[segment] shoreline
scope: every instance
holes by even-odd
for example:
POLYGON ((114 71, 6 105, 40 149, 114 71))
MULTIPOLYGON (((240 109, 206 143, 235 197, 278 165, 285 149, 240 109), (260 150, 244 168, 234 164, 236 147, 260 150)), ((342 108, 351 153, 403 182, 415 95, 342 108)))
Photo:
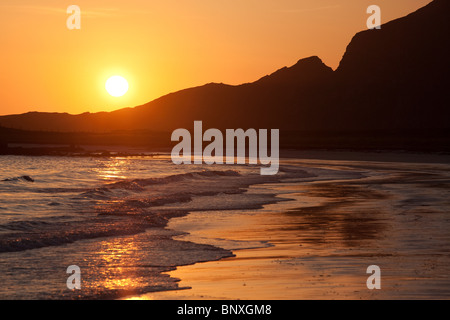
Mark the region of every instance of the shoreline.
MULTIPOLYGON (((204 299, 239 300, 353 299, 446 299, 450 298, 449 279, 443 275, 449 274, 449 259, 446 253, 450 236, 441 226, 447 220, 439 213, 448 209, 444 195, 432 201, 426 198, 430 188, 435 188, 436 181, 426 181, 427 171, 434 171, 433 165, 425 166, 407 164, 398 169, 385 162, 377 168, 377 163, 370 163, 367 169, 374 173, 363 179, 310 181, 296 184, 281 183, 274 186, 254 186, 249 189, 255 189, 267 187, 275 189, 285 197, 296 200, 267 205, 261 210, 223 212, 199 226, 211 212, 193 212, 182 218, 171 219, 167 228, 190 233, 180 239, 194 242, 201 241, 215 245, 222 242, 222 248, 228 244, 235 257, 180 267, 166 274, 173 278, 180 279, 179 286, 192 289, 167 292, 156 292, 132 297, 128 299, 168 299, 199 300, 204 299), (384 276, 382 290, 368 290, 366 286, 367 275, 366 270, 369 265, 379 265, 384 276), (261 243, 259 248, 233 248, 233 242, 261 243), (428 218, 425 231, 418 221, 428 218), (421 213, 422 208, 427 208, 428 216, 421 213)), ((445 184, 449 176, 444 171, 440 178, 445 184)))
MULTIPOLYGON (((423 150, 425 151, 403 149, 355 148, 300 148, 296 149, 286 148, 280 148, 280 159, 340 160, 345 160, 393 162, 436 163, 450 163, 450 152, 423 150)), ((170 147, 160 148, 149 148, 140 146, 86 145, 48 144, 18 143, 12 143, 6 148, 0 149, 0 156, 44 156, 67 157, 151 157, 170 155, 171 151, 170 147)))
MULTIPOLYGON (((234 178, 213 180, 201 179, 178 186, 179 193, 194 190, 211 198, 193 197, 192 201, 157 207, 168 212, 182 208, 190 214, 170 219, 166 227, 133 235, 86 239, 65 245, 7 254, 13 259, 6 266, 12 270, 30 255, 46 264, 41 268, 34 268, 32 273, 16 275, 35 279, 34 273, 42 269, 53 275, 27 290, 15 290, 16 294, 40 296, 40 291, 58 296, 55 290, 62 283, 52 271, 76 263, 86 270, 83 275, 85 297, 95 298, 194 299, 395 299, 412 298, 447 299, 450 295, 450 256, 450 216, 450 165, 438 163, 393 162, 367 161, 300 159, 282 159, 286 172, 299 171, 299 177, 288 175, 289 180, 262 180, 260 184, 248 177, 233 187, 234 178), (368 265, 380 265, 383 277, 382 291, 368 291, 366 285, 368 265), (215 184, 216 195, 208 195, 215 184), (314 176, 300 174, 305 171, 314 176), (239 186, 242 192, 234 193, 239 186), (226 252, 236 254, 232 258, 226 252)), ((170 191, 174 185, 156 184, 154 190, 166 195, 163 186, 170 191)), ((111 159, 113 165, 130 169, 129 163, 111 159)), ((139 193, 137 199, 148 202, 148 195, 157 195, 152 191, 147 195, 139 193)), ((122 210, 127 211, 136 207, 132 202, 132 206, 118 206, 122 210)), ((127 176, 140 175, 140 170, 132 169, 127 176)), ((24 157, 6 161, 35 161, 24 157)), ((146 172, 148 162, 144 161, 145 167, 136 166, 146 172)), ((56 165, 64 169, 68 165, 64 162, 56 165)), ((110 162, 106 162, 105 170, 111 169, 110 162)), ((1 294, 10 296, 6 289, 1 294)), ((67 157, 66 161, 79 161, 67 157)))

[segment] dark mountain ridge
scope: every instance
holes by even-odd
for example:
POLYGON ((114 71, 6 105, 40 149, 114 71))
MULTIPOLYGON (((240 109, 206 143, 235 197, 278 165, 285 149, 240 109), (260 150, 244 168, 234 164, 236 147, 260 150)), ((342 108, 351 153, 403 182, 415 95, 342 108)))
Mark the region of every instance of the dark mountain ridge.
POLYGON ((69 132, 105 132, 117 130, 146 130, 170 132, 177 128, 192 128, 193 120, 203 120, 204 127, 229 128, 277 128, 290 134, 295 131, 309 132, 311 136, 335 132, 387 132, 405 135, 427 133, 434 130, 440 134, 450 131, 447 85, 450 69, 449 20, 450 0, 435 0, 428 5, 405 17, 384 24, 380 30, 368 30, 357 33, 350 43, 336 72, 327 66, 317 57, 301 59, 293 67, 283 68, 254 82, 236 86, 213 83, 172 93, 140 106, 110 112, 88 113, 77 115, 33 112, 20 115, 0 116, 0 126, 31 130, 69 132))

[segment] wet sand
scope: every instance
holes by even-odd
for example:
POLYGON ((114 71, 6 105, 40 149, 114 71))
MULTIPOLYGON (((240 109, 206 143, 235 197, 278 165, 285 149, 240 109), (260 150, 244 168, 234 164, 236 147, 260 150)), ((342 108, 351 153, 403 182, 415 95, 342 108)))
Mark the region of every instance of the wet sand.
POLYGON ((181 267, 168 273, 171 277, 180 279, 179 286, 192 289, 145 294, 132 299, 380 299, 450 299, 450 165, 442 164, 304 160, 296 162, 305 166, 361 172, 367 177, 359 179, 312 181, 292 184, 265 185, 252 187, 248 192, 275 191, 282 197, 294 200, 265 206, 263 210, 208 212, 193 212, 187 216, 171 220, 168 228, 190 233, 177 239, 211 244, 232 250, 236 257, 181 267), (381 290, 369 290, 366 285, 367 269, 371 265, 378 265, 381 269, 381 290))

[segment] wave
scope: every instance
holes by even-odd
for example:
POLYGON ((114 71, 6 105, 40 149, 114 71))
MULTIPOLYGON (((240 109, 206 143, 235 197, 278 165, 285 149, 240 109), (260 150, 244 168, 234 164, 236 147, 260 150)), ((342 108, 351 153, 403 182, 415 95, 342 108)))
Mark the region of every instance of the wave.
MULTIPOLYGON (((39 193, 57 194, 62 193, 79 193, 79 197, 75 199, 86 197, 95 199, 97 197, 101 198, 115 190, 122 190, 136 192, 145 190, 145 187, 153 185, 161 185, 197 179, 216 177, 238 177, 242 175, 234 170, 227 170, 223 171, 215 170, 204 170, 200 171, 171 175, 165 177, 155 178, 127 179, 107 184, 101 187, 95 188, 38 188, 33 191, 39 193)), ((3 180, 4 181, 18 181, 20 177, 14 178, 3 180)))
POLYGON ((238 177, 242 175, 234 170, 219 171, 217 170, 201 170, 203 171, 192 172, 177 174, 159 178, 136 179, 130 180, 126 180, 113 183, 108 185, 107 187, 112 189, 116 188, 120 188, 128 190, 142 190, 143 187, 151 185, 166 184, 178 182, 183 180, 196 179, 207 177, 238 177))
MULTIPOLYGON (((204 170, 144 179, 128 179, 89 189, 69 189, 78 192, 77 196, 66 197, 66 201, 70 201, 69 205, 60 198, 58 202, 52 201, 48 206, 64 205, 69 217, 66 222, 46 220, 15 221, 0 225, 0 252, 7 252, 27 250, 70 243, 80 240, 123 235, 130 235, 140 233, 152 227, 163 228, 171 217, 184 215, 193 210, 217 210, 258 208, 265 204, 283 200, 265 194, 262 196, 244 195, 250 185, 262 183, 277 182, 286 177, 305 177, 311 175, 302 170, 291 170, 287 173, 281 173, 279 177, 269 176, 262 176, 257 173, 242 174, 234 170, 221 171, 217 170, 204 170), (88 205, 80 200, 89 200, 88 205)), ((65 188, 51 189, 51 191, 64 192, 65 188)), ((37 192, 43 192, 42 188, 37 192)))
POLYGON ((28 221, 14 221, 1 225, 0 226, 0 230, 19 231, 24 231, 31 230, 37 228, 41 228, 44 226, 49 225, 49 223, 45 221, 34 220, 30 220, 28 221))
POLYGON ((17 181, 30 182, 35 182, 35 180, 29 176, 27 175, 23 175, 18 177, 8 178, 0 181, 7 182, 17 181))
POLYGON ((151 227, 162 227, 166 225, 168 220, 173 215, 163 215, 153 214, 153 216, 141 217, 141 219, 129 219, 125 220, 111 219, 106 219, 98 217, 81 221, 75 221, 55 223, 51 223, 40 221, 21 221, 13 222, 0 226, 1 230, 16 231, 4 234, 0 233, 0 253, 9 252, 14 252, 66 244, 81 240, 115 236, 133 235, 144 232, 151 227))

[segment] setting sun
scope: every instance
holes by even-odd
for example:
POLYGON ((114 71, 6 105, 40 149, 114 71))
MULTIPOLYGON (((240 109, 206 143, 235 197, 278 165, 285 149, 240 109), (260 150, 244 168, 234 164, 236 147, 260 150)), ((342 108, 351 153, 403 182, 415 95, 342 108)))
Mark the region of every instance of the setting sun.
POLYGON ((128 90, 128 83, 126 79, 120 76, 111 76, 106 82, 105 87, 108 93, 112 96, 116 97, 120 97, 124 95, 128 90))

